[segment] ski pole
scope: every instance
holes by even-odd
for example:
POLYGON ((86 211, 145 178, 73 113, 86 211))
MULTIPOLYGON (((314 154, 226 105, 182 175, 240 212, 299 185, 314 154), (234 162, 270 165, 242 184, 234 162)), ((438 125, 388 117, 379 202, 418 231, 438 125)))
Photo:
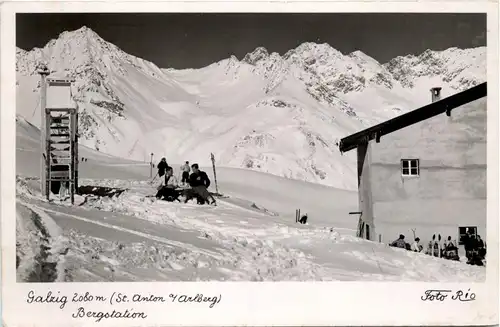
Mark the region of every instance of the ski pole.
POLYGON ((157 172, 153 179, 150 181, 150 184, 152 184, 158 175, 158 172, 157 172))
POLYGON ((217 180, 216 175, 215 162, 214 154, 212 152, 211 155, 211 159, 213 168, 215 184, 216 188, 216 193, 219 194, 218 189, 217 180))

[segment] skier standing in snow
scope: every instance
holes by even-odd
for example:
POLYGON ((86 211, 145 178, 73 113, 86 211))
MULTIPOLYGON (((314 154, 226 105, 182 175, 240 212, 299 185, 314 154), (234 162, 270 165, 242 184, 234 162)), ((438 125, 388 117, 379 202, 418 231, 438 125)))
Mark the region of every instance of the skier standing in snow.
POLYGON ((164 156, 159 163, 158 162, 158 166, 157 164, 158 172, 159 177, 162 177, 164 175, 167 168, 168 167, 169 167, 166 161, 166 159, 164 156))
POLYGON ((470 260, 472 257, 472 253, 474 249, 475 241, 475 237, 472 233, 471 229, 468 229, 466 235, 464 235, 463 239, 464 247, 466 254, 466 258, 470 260))
POLYGON ((193 172, 189 178, 189 184, 194 192, 206 202, 209 202, 209 197, 213 201, 209 203, 215 206, 216 202, 214 197, 209 193, 207 189, 210 185, 210 181, 206 173, 200 170, 199 169, 199 165, 195 163, 191 167, 193 172))
POLYGON ((190 172, 191 170, 189 165, 189 161, 186 161, 184 165, 182 167, 181 165, 182 177, 181 182, 182 184, 186 184, 188 181, 190 176, 190 172))

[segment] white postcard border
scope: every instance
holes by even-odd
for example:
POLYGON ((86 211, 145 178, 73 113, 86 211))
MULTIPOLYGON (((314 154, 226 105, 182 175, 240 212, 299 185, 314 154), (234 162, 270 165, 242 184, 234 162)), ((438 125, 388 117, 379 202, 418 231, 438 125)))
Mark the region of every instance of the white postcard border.
POLYGON ((80 306, 86 310, 105 311, 130 309, 134 312, 144 312, 146 319, 102 319, 98 325, 106 326, 169 325, 173 326, 194 325, 425 325, 465 325, 498 324, 498 182, 499 152, 498 131, 498 4, 491 2, 385 2, 383 6, 376 2, 257 2, 89 2, 38 2, 3 3, 1 7, 0 34, 1 83, 0 176, 2 194, 0 205, 2 224, 2 321, 9 326, 60 326, 90 324, 95 323, 96 318, 72 318, 80 306), (487 12, 488 86, 488 181, 487 236, 488 250, 487 281, 483 283, 352 282, 278 282, 272 283, 244 282, 225 282, 195 283, 182 282, 128 283, 66 283, 36 284, 16 283, 15 266, 15 155, 15 44, 15 12, 90 12, 360 12, 487 12), (50 291, 55 295, 67 295, 69 302, 75 293, 105 296, 106 302, 75 303, 68 302, 62 311, 57 304, 27 304, 29 290, 41 296, 50 291), (475 294, 476 300, 468 302, 446 300, 442 302, 423 302, 421 297, 427 289, 447 289, 475 294), (117 303, 118 293, 127 294, 130 298, 135 294, 163 296, 167 302, 153 303, 117 303), (178 303, 183 294, 194 296, 201 294, 221 300, 211 308, 205 302, 178 303), (115 303, 110 304, 112 295, 115 303))

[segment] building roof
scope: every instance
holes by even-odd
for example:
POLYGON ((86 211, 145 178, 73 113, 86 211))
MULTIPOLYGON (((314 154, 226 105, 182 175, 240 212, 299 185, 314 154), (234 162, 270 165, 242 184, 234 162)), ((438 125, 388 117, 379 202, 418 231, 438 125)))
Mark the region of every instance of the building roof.
POLYGON ((358 132, 341 139, 339 145, 340 152, 346 152, 356 148, 361 144, 374 139, 378 142, 383 135, 386 135, 414 124, 438 115, 445 112, 449 117, 452 110, 463 105, 481 98, 487 96, 487 82, 483 83, 466 90, 414 110, 358 132))
POLYGON ((46 80, 49 84, 54 85, 60 84, 63 85, 71 86, 71 83, 75 82, 75 79, 73 78, 66 77, 54 76, 50 75, 52 76, 46 78, 46 80))

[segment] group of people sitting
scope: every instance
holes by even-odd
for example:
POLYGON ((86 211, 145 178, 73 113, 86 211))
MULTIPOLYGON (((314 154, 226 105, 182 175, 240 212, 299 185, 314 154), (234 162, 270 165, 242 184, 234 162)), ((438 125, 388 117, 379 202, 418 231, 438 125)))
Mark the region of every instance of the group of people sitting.
MULTIPOLYGON (((486 248, 484 243, 479 235, 474 234, 469 230, 462 238, 462 240, 466 254, 467 264, 482 266, 486 253, 486 248)), ((435 233, 429 242, 425 254, 446 259, 459 261, 460 259, 458 252, 458 247, 449 235, 441 246, 441 235, 438 235, 437 241, 435 233)), ((418 252, 423 252, 424 248, 420 243, 420 238, 416 237, 414 241, 411 245, 405 241, 405 235, 400 234, 399 238, 391 243, 389 246, 401 248, 411 251, 418 252)))
POLYGON ((445 258, 446 259, 458 261, 460 260, 458 253, 458 248, 455 241, 449 235, 446 240, 441 245, 441 235, 439 234, 436 242, 436 235, 434 234, 431 241, 429 241, 426 252, 425 253, 432 256, 445 258))
POLYGON ((413 251, 416 252, 421 252, 422 248, 419 244, 420 239, 418 237, 416 238, 414 243, 411 245, 405 241, 405 236, 402 234, 400 234, 398 239, 389 244, 389 246, 394 247, 400 248, 413 251))
POLYGON ((212 205, 216 205, 216 200, 208 191, 211 182, 207 174, 199 169, 199 165, 195 163, 190 166, 188 161, 181 167, 182 175, 180 184, 174 173, 173 168, 166 163, 166 158, 162 158, 158 166, 158 171, 159 181, 156 186, 158 191, 156 195, 157 199, 165 200, 170 202, 177 201, 181 201, 179 198, 184 195, 184 203, 186 203, 192 199, 196 199, 198 204, 203 204, 208 203, 212 205))
MULTIPOLYGON (((436 236, 434 234, 432 240, 429 243, 427 249, 425 252, 426 254, 438 257, 444 257, 449 259, 453 259, 446 256, 447 251, 459 250, 451 239, 450 235, 441 247, 439 243, 441 238, 439 234, 439 242, 435 241, 436 236)), ((415 252, 424 252, 424 247, 420 243, 420 237, 415 237, 414 241, 411 245, 405 241, 405 236, 402 234, 400 234, 399 238, 390 244, 390 246, 395 247, 401 248, 415 252)))

